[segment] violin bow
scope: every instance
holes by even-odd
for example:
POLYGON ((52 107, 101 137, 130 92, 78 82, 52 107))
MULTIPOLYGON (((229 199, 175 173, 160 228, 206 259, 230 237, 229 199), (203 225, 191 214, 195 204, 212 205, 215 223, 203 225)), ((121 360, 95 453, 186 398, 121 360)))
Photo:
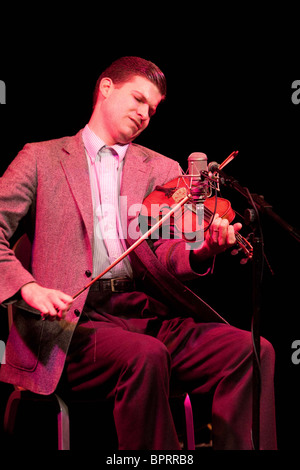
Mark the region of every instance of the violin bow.
MULTIPOLYGON (((167 220, 181 207, 190 200, 192 194, 188 194, 172 209, 167 213, 154 225, 132 245, 121 255, 109 266, 96 277, 74 295, 73 296, 73 301, 77 298, 92 285, 101 278, 109 271, 119 263, 133 251, 146 239, 152 235, 157 229, 161 227, 163 223, 167 220)), ((235 158, 239 151, 234 151, 228 156, 220 166, 220 169, 224 168, 227 164, 235 158)))
POLYGON ((219 169, 220 170, 221 170, 228 164, 238 155, 239 151, 234 151, 220 164, 219 169))
POLYGON ((188 194, 175 206, 167 213, 154 225, 133 244, 121 255, 108 267, 73 296, 73 300, 79 297, 82 293, 103 276, 126 257, 140 245, 143 241, 149 237, 167 220, 181 207, 190 200, 190 194, 188 194))

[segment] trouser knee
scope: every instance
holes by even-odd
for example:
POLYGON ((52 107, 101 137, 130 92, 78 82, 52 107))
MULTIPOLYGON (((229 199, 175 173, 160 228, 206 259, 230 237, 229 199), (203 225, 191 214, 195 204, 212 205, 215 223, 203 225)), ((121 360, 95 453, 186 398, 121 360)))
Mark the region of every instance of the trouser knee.
POLYGON ((157 376, 164 377, 169 380, 170 372, 171 360, 170 355, 165 345, 158 340, 154 338, 148 339, 141 343, 136 349, 135 354, 135 358, 136 366, 140 368, 144 373, 150 376, 156 377, 157 376))

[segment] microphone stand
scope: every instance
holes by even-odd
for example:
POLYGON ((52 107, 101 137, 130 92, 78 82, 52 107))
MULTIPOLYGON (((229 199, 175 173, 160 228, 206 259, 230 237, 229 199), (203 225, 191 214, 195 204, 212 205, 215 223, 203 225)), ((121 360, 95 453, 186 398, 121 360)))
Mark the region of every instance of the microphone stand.
POLYGON ((226 175, 220 168, 218 171, 220 183, 233 189, 246 198, 252 208, 246 211, 246 224, 251 224, 253 229, 252 242, 253 249, 252 280, 252 305, 253 311, 251 331, 252 331, 253 349, 253 369, 252 380, 253 386, 252 425, 252 443, 255 450, 260 450, 260 396, 261 386, 260 363, 260 319, 262 290, 261 288, 262 284, 264 253, 263 239, 258 212, 265 213, 288 232, 295 240, 300 241, 300 236, 299 232, 280 217, 272 210, 272 206, 265 201, 263 197, 256 194, 251 194, 248 189, 242 186, 234 177, 226 175))

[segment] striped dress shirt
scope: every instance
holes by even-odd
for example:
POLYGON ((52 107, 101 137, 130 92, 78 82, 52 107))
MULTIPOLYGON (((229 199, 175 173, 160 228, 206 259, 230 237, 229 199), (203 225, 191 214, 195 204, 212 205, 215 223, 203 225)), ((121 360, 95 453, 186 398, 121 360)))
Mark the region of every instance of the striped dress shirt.
MULTIPOLYGON (((119 210, 119 199, 124 158, 129 145, 116 145, 109 147, 86 125, 82 134, 83 141, 87 157, 91 187, 91 192, 93 204, 94 226, 93 269, 93 279, 113 263, 125 250, 125 244, 123 235, 119 210)), ((111 270, 106 273, 102 278, 132 277, 132 271, 128 257, 119 263, 111 270)))

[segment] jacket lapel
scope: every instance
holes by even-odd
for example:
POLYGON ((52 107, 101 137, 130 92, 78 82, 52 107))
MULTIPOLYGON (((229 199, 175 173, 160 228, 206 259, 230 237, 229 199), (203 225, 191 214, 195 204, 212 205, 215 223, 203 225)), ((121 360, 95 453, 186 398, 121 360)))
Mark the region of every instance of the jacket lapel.
POLYGON ((123 231, 130 244, 136 240, 136 238, 132 240, 130 227, 131 225, 134 234, 136 237, 136 230, 133 226, 135 225, 133 221, 139 214, 143 201, 147 194, 151 175, 153 167, 151 162, 151 158, 144 152, 142 148, 134 144, 130 144, 125 157, 125 161, 123 171, 121 190, 121 215, 123 231))
MULTIPOLYGON (((62 153, 61 164, 65 173, 67 180, 84 222, 92 247, 93 233, 93 213, 88 166, 82 138, 82 129, 78 134, 68 140, 62 149, 62 153)), ((148 179, 152 171, 152 165, 149 157, 140 147, 130 144, 126 154, 123 171, 121 191, 121 195, 127 206, 126 214, 130 214, 122 220, 124 233, 127 233, 127 229, 124 225, 128 224, 132 219, 136 217, 136 212, 130 211, 130 207, 137 207, 142 204, 144 198, 147 191, 148 179)))
POLYGON ((62 149, 62 153, 61 164, 65 173, 66 177, 72 193, 82 217, 92 246, 93 234, 93 212, 88 165, 85 152, 82 137, 82 130, 76 135, 69 139, 62 149))
POLYGON ((145 197, 147 190, 148 183, 152 170, 151 158, 139 147, 134 144, 130 144, 126 154, 123 172, 121 191, 121 195, 127 197, 127 202, 128 208, 134 204, 141 204, 145 197))

